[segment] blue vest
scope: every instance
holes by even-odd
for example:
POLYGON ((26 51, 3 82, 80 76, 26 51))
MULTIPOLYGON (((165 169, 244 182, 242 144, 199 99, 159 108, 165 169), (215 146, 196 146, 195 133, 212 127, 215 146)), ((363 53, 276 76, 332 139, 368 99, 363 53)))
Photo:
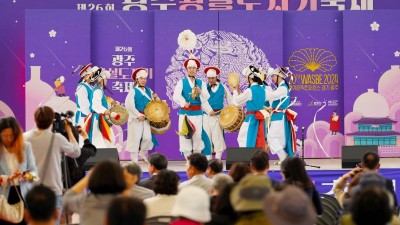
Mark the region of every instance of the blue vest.
MULTIPOLYGON (((189 83, 189 78, 185 78, 182 80, 183 86, 182 93, 181 93, 184 98, 185 98, 186 102, 189 102, 191 106, 200 106, 201 104, 200 95, 198 95, 196 99, 192 99, 191 93, 192 91, 192 89, 189 83)), ((202 110, 183 110, 182 107, 179 111, 179 114, 182 115, 186 114, 187 115, 191 116, 202 115, 202 110)), ((195 79, 195 83, 200 89, 202 86, 202 81, 199 79, 195 79)))
POLYGON ((223 109, 224 105, 224 98, 225 92, 224 88, 221 83, 220 83, 217 90, 214 93, 211 89, 211 88, 210 84, 207 84, 207 89, 210 95, 210 97, 208 101, 210 105, 213 110, 219 110, 223 109))
MULTIPOLYGON (((84 88, 86 89, 88 96, 89 103, 90 102, 91 102, 93 95, 93 91, 89 85, 83 82, 81 82, 80 84, 79 82, 77 89, 85 87, 84 88)), ((76 100, 77 108, 80 109, 80 106, 78 96, 76 93, 75 96, 76 100)), ((83 114, 82 113, 81 111, 81 116, 87 116, 83 114)))
POLYGON ((262 110, 264 106, 265 100, 265 90, 262 86, 258 85, 252 85, 251 84, 250 89, 252 93, 252 100, 246 102, 246 107, 247 111, 255 111, 262 110))
MULTIPOLYGON (((93 93, 97 90, 101 90, 102 94, 102 98, 101 101, 102 105, 104 108, 108 108, 108 106, 107 102, 106 97, 102 89, 98 87, 96 87, 95 89, 94 87, 93 93)), ((90 102, 90 109, 93 113, 94 112, 93 107, 92 109, 93 101, 93 97, 90 102)))
MULTIPOLYGON (((150 101, 145 95, 143 95, 141 91, 136 88, 133 88, 135 92, 134 100, 135 106, 138 111, 142 111, 143 112, 147 105, 150 101)), ((146 87, 145 86, 145 91, 147 95, 151 98, 151 92, 150 88, 146 87)))
MULTIPOLYGON (((282 83, 279 87, 283 86, 284 87, 287 89, 287 98, 285 95, 283 98, 276 100, 272 102, 272 108, 274 109, 279 105, 281 101, 284 101, 279 107, 280 110, 286 110, 290 104, 290 93, 287 85, 285 84, 287 83, 282 83)), ((271 119, 271 121, 282 120, 284 115, 284 113, 282 112, 273 112, 271 119)))

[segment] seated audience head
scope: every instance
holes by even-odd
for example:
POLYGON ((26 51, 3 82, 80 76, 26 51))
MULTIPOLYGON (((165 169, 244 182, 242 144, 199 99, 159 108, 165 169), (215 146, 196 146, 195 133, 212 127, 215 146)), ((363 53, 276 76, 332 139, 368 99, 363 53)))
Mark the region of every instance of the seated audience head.
POLYGON ((237 215, 230 201, 230 195, 232 191, 236 184, 234 183, 229 183, 222 188, 220 193, 216 198, 215 203, 211 207, 212 212, 219 214, 229 215, 232 219, 232 220, 236 220, 237 216, 237 215))
POLYGON ((355 196, 359 191, 367 187, 375 186, 379 188, 386 189, 386 181, 384 177, 378 173, 369 171, 370 172, 359 173, 359 179, 358 183, 353 185, 350 191, 351 196, 355 196))
POLYGON ((141 200, 135 198, 129 197, 117 197, 112 200, 108 209, 106 220, 106 225, 144 225, 146 217, 146 208, 144 204, 141 200))
POLYGON ((248 164, 241 162, 237 162, 239 163, 234 163, 231 168, 228 174, 233 178, 234 182, 238 182, 245 176, 250 173, 251 173, 251 170, 248 164))
POLYGON ((310 199, 303 190, 295 186, 291 185, 285 187, 282 191, 268 194, 264 201, 264 211, 272 224, 277 225, 309 225, 317 223, 317 214, 313 205, 310 199))
POLYGON ((193 176, 201 174, 205 174, 206 171, 208 166, 207 157, 200 153, 194 153, 188 157, 189 163, 189 165, 186 170, 188 177, 190 180, 193 176))
POLYGON ((217 174, 222 172, 223 170, 223 163, 221 159, 219 159, 215 158, 208 161, 208 167, 206 173, 207 177, 211 178, 213 176, 217 174))
POLYGON ((266 152, 262 150, 256 150, 251 157, 250 162, 250 167, 254 175, 255 174, 266 174, 269 168, 269 154, 266 152))
POLYGON ((88 187, 91 193, 96 194, 117 194, 123 192, 126 188, 126 183, 123 169, 118 162, 112 161, 103 161, 99 163, 95 166, 93 170, 90 174, 89 180, 88 187))
POLYGON ((127 187, 130 188, 137 184, 140 180, 142 176, 142 171, 140 166, 136 163, 133 162, 125 166, 124 167, 124 173, 127 187))
POLYGON ((353 221, 358 225, 370 224, 379 225, 383 225, 388 224, 392 217, 393 213, 392 205, 389 199, 389 193, 383 188, 376 186, 372 186, 361 189, 357 194, 355 194, 352 198, 350 205, 350 210, 353 221))
POLYGON ((148 157, 149 165, 149 173, 152 175, 164 169, 167 169, 168 165, 168 161, 166 157, 162 154, 158 153, 153 153, 148 157))
POLYGON ((234 187, 230 195, 230 201, 232 205, 236 212, 246 212, 261 211, 263 210, 264 198, 270 193, 274 192, 271 181, 268 177, 264 176, 255 176, 252 174, 248 174, 240 180, 238 184, 234 187))
POLYGON ((223 173, 221 173, 214 175, 212 178, 211 195, 216 196, 218 196, 221 192, 224 187, 229 184, 234 183, 233 178, 228 175, 223 173))
POLYGON ((361 166, 363 169, 363 170, 376 171, 380 168, 380 159, 379 155, 373 152, 367 152, 363 155, 362 159, 361 166))
POLYGON ((309 177, 306 171, 304 162, 299 158, 297 157, 289 157, 284 160, 283 161, 281 165, 281 173, 285 184, 293 184, 297 185, 302 188, 305 189, 309 188, 313 186, 312 180, 309 177))
MULTIPOLYGON (((16 155, 19 163, 22 163, 24 159, 23 152, 23 148, 24 142, 23 137, 23 133, 22 129, 17 120, 13 117, 4 117, 0 119, 0 148, 3 146, 9 151, 16 155)), ((1 154, 2 149, 0 149, 1 154)))
POLYGON ((210 204, 210 199, 208 194, 202 189, 198 187, 194 186, 189 186, 179 191, 177 196, 176 201, 172 209, 172 215, 178 217, 201 223, 205 223, 211 221, 210 204))
POLYGON ((36 125, 39 130, 44 130, 50 128, 52 125, 55 117, 55 113, 52 108, 51 108, 47 106, 42 106, 38 108, 37 108, 34 114, 34 118, 36 125))
POLYGON ((178 187, 180 179, 180 178, 176 172, 171 170, 170 170, 165 169, 160 171, 156 177, 155 177, 153 185, 153 189, 156 194, 171 195, 176 195, 178 192, 178 187))
POLYGON ((32 188, 27 194, 25 198, 27 208, 25 208, 25 221, 31 224, 55 224, 57 220, 58 216, 58 212, 56 209, 56 197, 54 192, 49 188, 43 185, 37 185, 32 188))

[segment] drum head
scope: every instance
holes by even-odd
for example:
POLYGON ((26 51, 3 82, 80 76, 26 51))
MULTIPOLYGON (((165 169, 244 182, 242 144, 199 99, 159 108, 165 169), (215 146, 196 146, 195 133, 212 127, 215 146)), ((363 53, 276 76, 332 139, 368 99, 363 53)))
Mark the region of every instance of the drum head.
POLYGON ((231 105, 226 107, 221 111, 219 119, 220 119, 220 125, 224 128, 226 128, 232 125, 236 120, 238 116, 238 113, 239 111, 237 107, 233 105, 231 105))
POLYGON ((168 131, 169 130, 171 125, 171 121, 169 121, 166 125, 165 127, 159 128, 151 126, 151 132, 155 134, 162 134, 168 131))
POLYGON ((155 122, 159 122, 166 121, 169 119, 170 111, 170 109, 167 103, 163 101, 159 100, 154 100, 150 102, 149 102, 146 107, 144 111, 144 113, 149 121, 155 122))
POLYGON ((227 81, 230 86, 234 88, 237 87, 238 87, 239 83, 239 78, 238 74, 237 74, 233 72, 234 73, 230 73, 228 76, 227 81))
POLYGON ((129 114, 125 107, 124 107, 120 105, 114 105, 110 110, 111 113, 115 112, 115 113, 119 114, 120 117, 118 119, 112 118, 110 115, 109 119, 113 124, 117 125, 121 125, 125 124, 128 120, 129 116, 129 114))

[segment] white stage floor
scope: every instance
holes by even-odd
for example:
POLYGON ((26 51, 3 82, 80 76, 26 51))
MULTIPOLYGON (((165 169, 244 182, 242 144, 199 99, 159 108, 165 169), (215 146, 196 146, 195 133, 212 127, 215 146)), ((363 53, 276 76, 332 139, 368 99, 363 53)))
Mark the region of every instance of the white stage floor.
MULTIPOLYGON (((320 169, 311 167, 305 168, 308 170, 338 170, 342 169, 341 164, 341 159, 305 159, 306 163, 310 165, 320 166, 320 169)), ((381 168, 400 168, 400 158, 381 158, 381 168)), ((168 168, 175 171, 185 171, 186 166, 185 165, 185 161, 169 161, 168 168)), ((281 166, 273 164, 277 160, 270 160, 270 171, 279 171, 281 166)), ((144 172, 148 172, 148 166, 149 165, 140 160, 139 164, 144 172)), ((121 161, 121 164, 129 163, 129 161, 121 161)), ((226 161, 223 159, 224 165, 224 171, 225 169, 226 161)), ((343 170, 349 170, 348 168, 343 170)))

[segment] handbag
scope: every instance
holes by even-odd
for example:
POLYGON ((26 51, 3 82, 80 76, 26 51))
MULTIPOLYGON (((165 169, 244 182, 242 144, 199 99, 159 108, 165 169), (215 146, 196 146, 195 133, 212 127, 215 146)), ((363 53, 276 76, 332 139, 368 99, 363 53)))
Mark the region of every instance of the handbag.
POLYGON ((24 201, 18 189, 12 181, 13 185, 12 185, 16 190, 17 193, 20 200, 18 203, 12 205, 8 203, 8 199, 6 198, 5 193, 7 186, 5 188, 3 185, 2 191, 0 197, 0 219, 13 223, 19 223, 23 220, 24 216, 24 201))

